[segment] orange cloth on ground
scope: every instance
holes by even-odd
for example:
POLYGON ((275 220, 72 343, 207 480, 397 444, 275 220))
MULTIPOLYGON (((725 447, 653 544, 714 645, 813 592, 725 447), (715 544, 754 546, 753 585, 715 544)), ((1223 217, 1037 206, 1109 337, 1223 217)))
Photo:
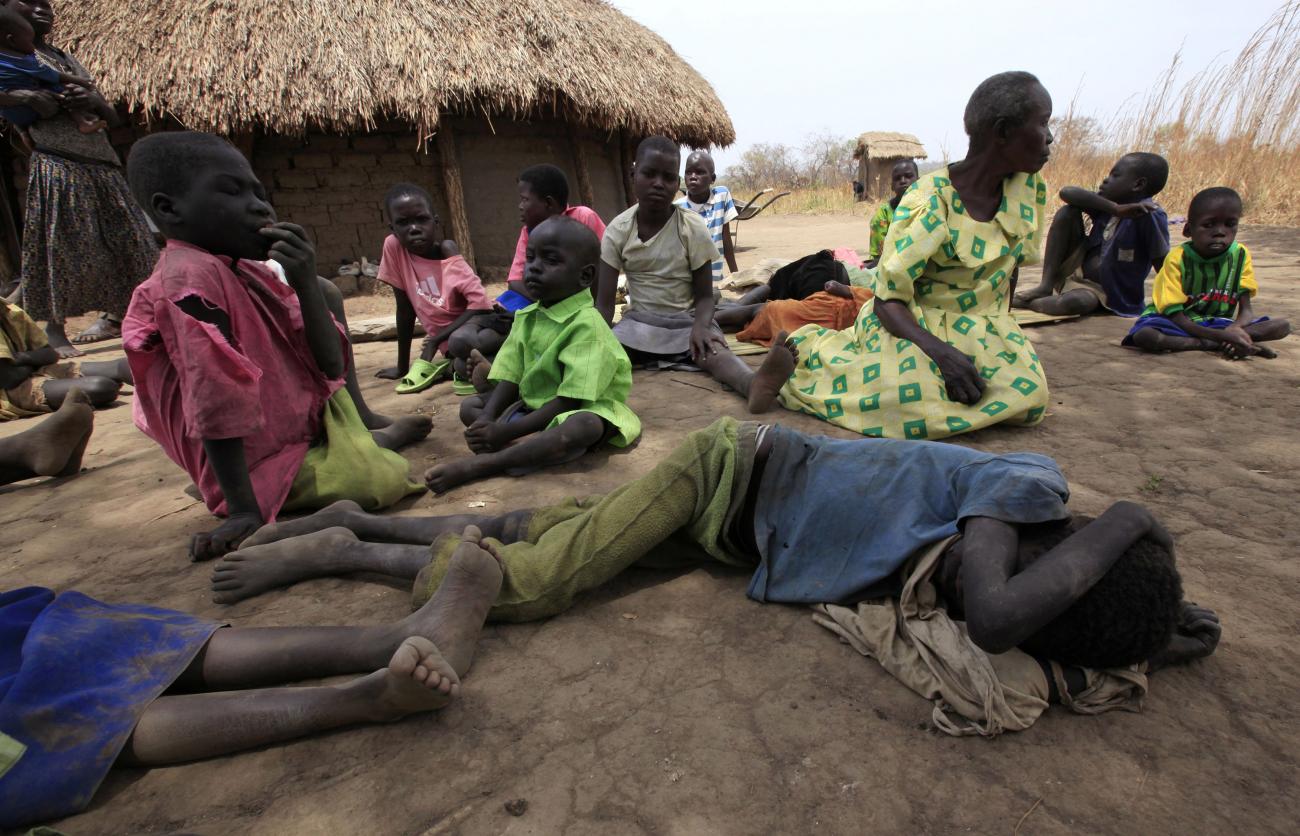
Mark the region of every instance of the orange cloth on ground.
POLYGON ((802 326, 812 324, 835 330, 845 330, 853 325, 862 306, 874 296, 867 288, 849 287, 853 295, 853 299, 845 299, 823 291, 815 293, 802 300, 779 300, 767 302, 747 327, 737 334, 737 340, 769 346, 781 330, 792 332, 802 326))

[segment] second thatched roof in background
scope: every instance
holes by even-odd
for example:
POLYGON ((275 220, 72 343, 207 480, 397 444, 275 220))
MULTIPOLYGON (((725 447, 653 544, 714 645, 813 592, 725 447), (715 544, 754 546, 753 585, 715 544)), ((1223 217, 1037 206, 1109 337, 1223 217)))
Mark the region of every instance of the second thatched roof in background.
POLYGON ((918 159, 927 159, 927 153, 917 137, 906 133, 882 131, 873 131, 860 134, 854 153, 854 159, 885 159, 899 157, 918 159))
POLYGON ((522 117, 541 113, 569 117, 598 130, 626 129, 640 135, 662 133, 694 146, 730 145, 736 137, 729 116, 710 85, 658 36, 601 0, 420 0, 398 4, 389 0, 160 0, 146 4, 85 0, 58 4, 51 41, 75 54, 96 76, 101 90, 110 98, 153 114, 165 114, 192 128, 231 134, 258 129, 285 134, 369 129, 381 118, 410 121, 426 136, 434 131, 443 112, 480 112, 522 117))

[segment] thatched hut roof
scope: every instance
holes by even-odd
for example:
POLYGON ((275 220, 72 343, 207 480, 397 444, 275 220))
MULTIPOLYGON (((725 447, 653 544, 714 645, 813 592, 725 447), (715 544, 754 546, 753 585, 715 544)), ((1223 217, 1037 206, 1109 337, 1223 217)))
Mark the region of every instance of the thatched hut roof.
POLYGON ((311 128, 333 131, 366 130, 382 117, 413 122, 426 137, 435 130, 442 112, 479 112, 515 116, 560 113, 599 130, 627 129, 636 134, 663 133, 690 145, 729 145, 735 140, 732 122, 710 85, 661 38, 601 0, 351 0, 161 0, 139 3, 82 0, 58 4, 52 41, 70 50, 94 73, 105 95, 152 114, 165 114, 190 127, 231 134, 258 128, 283 134, 300 134, 311 128))
POLYGON ((875 131, 862 133, 859 137, 854 153, 854 159, 885 159, 899 157, 918 159, 927 159, 927 153, 917 137, 913 135, 899 132, 875 131))

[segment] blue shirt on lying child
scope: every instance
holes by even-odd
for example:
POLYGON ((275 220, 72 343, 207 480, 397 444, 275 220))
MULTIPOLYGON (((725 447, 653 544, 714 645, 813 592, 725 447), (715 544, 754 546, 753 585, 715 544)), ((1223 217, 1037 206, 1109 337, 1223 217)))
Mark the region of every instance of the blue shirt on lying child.
POLYGON ((1092 215, 1093 225, 1084 247, 1088 255, 1100 249, 1099 282, 1104 290, 1107 309, 1121 316, 1136 317, 1142 313, 1145 302, 1144 282, 1151 271, 1155 260, 1162 259, 1170 251, 1170 238, 1166 212, 1157 205, 1150 214, 1133 219, 1120 219, 1105 215, 1092 215))
MULTIPOLYGON (((63 88, 58 71, 44 64, 34 55, 21 57, 0 53, 0 91, 44 89, 53 92, 62 92, 63 88)), ((28 127, 39 119, 38 115, 32 108, 25 106, 0 107, 0 116, 17 127, 28 127)))

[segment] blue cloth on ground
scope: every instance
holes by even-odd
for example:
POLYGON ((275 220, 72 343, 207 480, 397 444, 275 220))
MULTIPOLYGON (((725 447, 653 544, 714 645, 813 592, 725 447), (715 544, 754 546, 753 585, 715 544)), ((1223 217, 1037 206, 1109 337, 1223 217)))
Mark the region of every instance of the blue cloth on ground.
POLYGON ((30 587, 0 594, 0 731, 28 747, 20 759, 0 780, 0 829, 65 817, 86 807, 127 741, 143 710, 180 676, 220 625, 177 612, 145 606, 104 604, 74 591, 57 594, 46 588, 30 587))
POLYGON ((534 303, 529 298, 511 289, 507 289, 504 293, 497 297, 496 302, 510 312, 516 312, 534 303))
MULTIPOLYGON (((1190 337, 1192 336, 1166 316, 1156 313, 1140 317, 1134 324, 1130 331, 1123 339, 1121 345, 1130 346, 1134 345, 1133 337, 1139 330, 1149 327, 1169 336, 1190 337)), ((1213 317, 1195 323, 1206 328, 1221 330, 1234 323, 1234 319, 1219 317, 1213 317)), ((1261 316, 1250 321, 1247 325, 1252 325, 1270 320, 1269 316, 1261 316)))
POLYGON ((1135 218, 1118 220, 1111 229, 1112 216, 1100 214, 1093 215, 1093 225, 1086 243, 1086 251, 1100 250, 1099 282, 1106 297, 1106 308, 1119 315, 1129 317, 1139 316, 1144 308, 1144 282, 1153 268, 1153 261, 1164 257, 1171 250, 1167 216, 1164 209, 1157 205, 1149 214, 1135 218))
POLYGON ((755 504, 755 535, 761 562, 749 585, 748 596, 760 601, 801 604, 855 602, 862 592, 886 578, 916 552, 958 532, 960 520, 981 515, 1017 525, 1067 519, 1068 484, 1054 460, 1034 453, 992 454, 947 443, 870 438, 846 440, 807 435, 776 425, 769 432, 772 444, 755 504))
MULTIPOLYGON (((21 57, 0 53, 0 91, 44 89, 53 92, 62 92, 63 88, 58 71, 44 64, 34 55, 21 57)), ((39 119, 38 114, 29 106, 19 105, 0 109, 0 115, 16 127, 27 127, 39 119)))

